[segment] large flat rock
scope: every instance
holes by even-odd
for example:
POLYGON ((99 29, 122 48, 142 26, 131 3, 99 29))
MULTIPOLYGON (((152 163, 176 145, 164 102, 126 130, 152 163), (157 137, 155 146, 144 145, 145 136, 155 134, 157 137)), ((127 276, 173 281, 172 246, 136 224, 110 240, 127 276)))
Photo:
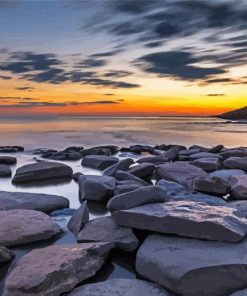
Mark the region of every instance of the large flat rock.
POLYGON ((73 170, 68 166, 64 164, 56 162, 41 161, 36 163, 25 165, 17 169, 16 174, 13 179, 13 183, 17 183, 30 182, 36 181, 47 180, 63 178, 72 178, 73 170))
POLYGON ((173 202, 149 204, 127 210, 122 210, 111 213, 117 224, 127 227, 148 230, 156 232, 171 234, 188 237, 226 242, 237 242, 244 238, 247 231, 247 220, 237 216, 233 213, 237 210, 230 207, 216 206, 210 206, 204 203, 198 203, 190 201, 178 201, 173 202))
POLYGON ((58 227, 52 219, 47 215, 41 212, 30 210, 12 210, 8 211, 0 211, 0 246, 13 246, 21 244, 52 239, 56 236, 61 232, 58 227))
POLYGON ((139 249, 137 254, 136 265, 137 272, 142 276, 180 295, 187 296, 226 296, 236 291, 247 287, 247 239, 237 244, 232 244, 191 239, 156 235, 152 235, 147 238, 139 249))
POLYGON ((0 210, 26 209, 32 210, 36 210, 44 212, 49 212, 51 211, 69 207, 69 201, 67 198, 60 196, 44 194, 39 193, 17 192, 12 192, 0 191, 0 210))
POLYGON ((80 232, 77 237, 79 242, 110 242, 115 243, 116 247, 128 251, 134 251, 137 247, 139 243, 138 240, 131 229, 123 227, 117 225, 111 217, 100 217, 92 220, 88 222, 80 232))
POLYGON ((170 296, 172 295, 159 286, 153 283, 147 282, 142 280, 134 279, 122 279, 117 278, 115 279, 111 279, 103 282, 83 285, 83 286, 76 289, 69 294, 69 296, 141 296, 170 296))
POLYGON ((102 266, 109 252, 113 246, 108 243, 86 243, 84 244, 55 245, 44 248, 33 250, 23 257, 20 260, 16 266, 7 277, 4 289, 3 296, 29 296, 33 295, 38 296, 59 296, 66 292, 70 292, 73 288, 84 280, 93 276, 102 266))

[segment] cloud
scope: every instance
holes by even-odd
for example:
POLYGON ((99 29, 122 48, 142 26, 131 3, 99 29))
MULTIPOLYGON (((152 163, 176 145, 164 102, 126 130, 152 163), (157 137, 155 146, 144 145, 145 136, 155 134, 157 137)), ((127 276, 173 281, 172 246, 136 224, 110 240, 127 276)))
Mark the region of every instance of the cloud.
POLYGON ((88 58, 90 59, 86 59, 78 64, 77 67, 79 67, 92 68, 105 66, 107 63, 107 61, 102 59, 98 59, 88 58))
POLYGON ((26 91, 24 90, 30 91, 34 89, 34 88, 29 86, 25 86, 23 87, 17 87, 14 89, 19 90, 23 90, 26 91))
POLYGON ((214 93, 216 94, 207 94, 207 96, 212 97, 218 97, 225 96, 225 94, 218 94, 214 93))
POLYGON ((104 77, 110 77, 119 78, 126 77, 133 74, 133 73, 129 71, 119 70, 112 70, 110 71, 109 71, 103 74, 104 77))
POLYGON ((11 76, 1 75, 0 74, 0 79, 7 80, 9 80, 13 78, 11 76))
POLYGON ((114 88, 133 88, 140 87, 140 85, 139 84, 131 83, 120 81, 114 81, 105 79, 97 78, 87 78, 89 79, 85 79, 81 82, 84 84, 88 84, 102 86, 106 86, 114 88))
POLYGON ((117 54, 122 52, 124 50, 120 49, 117 49, 119 50, 116 50, 105 52, 98 53, 90 55, 90 57, 95 58, 109 57, 117 55, 117 54))
POLYGON ((160 76, 170 76, 178 79, 187 80, 199 80, 207 78, 212 75, 221 74, 226 72, 225 70, 218 67, 201 67, 193 65, 200 62, 200 59, 194 56, 192 53, 183 51, 168 51, 166 52, 158 52, 145 55, 139 58, 135 62, 135 64, 147 73, 151 73, 156 74, 160 76))

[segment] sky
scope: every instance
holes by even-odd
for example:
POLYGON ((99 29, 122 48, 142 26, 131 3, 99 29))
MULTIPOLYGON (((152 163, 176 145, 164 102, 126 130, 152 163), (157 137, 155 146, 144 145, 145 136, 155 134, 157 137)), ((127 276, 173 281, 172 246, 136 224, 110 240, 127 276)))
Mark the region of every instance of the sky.
POLYGON ((159 116, 213 115, 246 106, 247 76, 247 1, 243 0, 115 0, 0 0, 0 117, 17 116, 159 116))

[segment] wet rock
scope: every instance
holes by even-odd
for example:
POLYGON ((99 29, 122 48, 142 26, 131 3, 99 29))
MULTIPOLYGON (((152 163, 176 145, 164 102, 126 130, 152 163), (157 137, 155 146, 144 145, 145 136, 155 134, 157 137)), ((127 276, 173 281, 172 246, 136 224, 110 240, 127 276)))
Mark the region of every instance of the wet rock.
POLYGON ((142 145, 133 145, 129 147, 129 150, 130 152, 139 154, 147 152, 152 153, 152 152, 154 148, 152 146, 142 145))
POLYGON ((188 296, 208 295, 213 296, 222 296, 229 295, 235 291, 245 288, 247 285, 246 279, 247 275, 247 239, 237 244, 231 244, 219 242, 213 242, 193 239, 154 235, 150 235, 144 242, 137 253, 136 268, 138 273, 143 277, 155 282, 179 295, 188 296))
POLYGON ((39 193, 17 192, 12 192, 0 191, 0 210, 27 209, 31 210, 35 210, 44 212, 48 212, 69 207, 69 200, 66 198, 61 196, 44 194, 39 193))
POLYGON ((12 174, 11 170, 8 165, 0 164, 0 177, 10 177, 12 174))
POLYGON ((127 158, 122 160, 121 160, 117 163, 109 167, 104 171, 104 175, 109 176, 115 176, 115 175, 118 170, 127 171, 134 162, 131 158, 127 158))
POLYGON ((209 240, 228 242, 237 242, 244 238, 247 231, 247 219, 234 215, 235 209, 229 207, 217 206, 211 206, 204 203, 198 203, 190 201, 175 201, 177 202, 172 202, 149 204, 130 209, 113 212, 112 215, 117 224, 121 226, 146 230, 163 233, 209 240))
POLYGON ((173 161, 177 159, 180 151, 182 151, 186 150, 186 148, 182 146, 174 146, 169 149, 162 155, 163 157, 168 159, 168 161, 173 161))
POLYGON ((239 212, 238 215, 239 215, 246 218, 247 216, 247 200, 241 200, 239 201, 230 201, 226 204, 229 206, 235 209, 239 212))
POLYGON ((0 153, 13 153, 20 152, 24 151, 24 147, 20 146, 0 146, 0 153))
POLYGON ((81 203, 83 204, 73 213, 73 215, 70 219, 67 226, 68 226, 68 229, 75 235, 77 235, 84 226, 89 220, 89 211, 86 200, 85 202, 81 203))
POLYGON ((197 149, 200 151, 198 152, 207 152, 211 149, 209 148, 198 145, 193 145, 191 146, 190 146, 188 150, 197 149))
POLYGON ((90 155, 103 155, 110 156, 112 153, 111 149, 107 147, 100 146, 98 147, 94 147, 86 149, 84 149, 81 153, 83 157, 90 155))
POLYGON ((144 186, 140 185, 139 185, 135 183, 130 182, 132 183, 129 184, 117 185, 114 190, 114 196, 117 195, 125 193, 136 190, 144 186))
POLYGON ((56 245, 33 250, 23 257, 20 260, 16 266, 10 273, 7 278, 5 284, 3 296, 26 296, 30 295, 41 296, 49 296, 47 295, 57 296, 70 291, 77 285, 83 281, 93 276, 102 266, 109 252, 113 246, 108 243, 86 243, 84 244, 78 244, 56 245))
POLYGON ((67 166, 67 165, 56 162, 51 162, 41 161, 41 162, 25 165, 17 169, 16 174, 13 179, 13 183, 20 183, 36 181, 47 180, 63 178, 71 178, 73 173, 71 167, 67 166))
POLYGON ((197 167, 187 163, 179 162, 175 162, 173 163, 169 163, 158 166, 156 170, 156 175, 158 180, 161 179, 165 179, 169 181, 173 181, 185 186, 189 188, 192 188, 194 179, 199 176, 207 176, 207 173, 203 170, 197 167))
POLYGON ((131 229, 123 227, 117 225, 111 217, 99 217, 88 222, 80 232, 77 237, 78 242, 110 242, 114 243, 117 248, 127 251, 133 251, 137 248, 139 243, 136 237, 131 229))
POLYGON ((155 169, 155 166, 152 164, 147 163, 143 163, 132 167, 128 170, 128 174, 129 173, 137 177, 142 179, 147 180, 151 177, 155 169))
POLYGON ((215 194, 215 195, 224 196, 230 193, 230 186, 226 183, 220 179, 216 177, 212 177, 212 178, 208 176, 204 177, 205 176, 201 177, 198 177, 194 179, 193 184, 193 189, 199 191, 206 193, 215 194))
POLYGON ((101 155, 87 155, 89 156, 85 156, 82 161, 82 166, 88 167, 100 170, 103 170, 110 166, 114 165, 115 164, 119 161, 118 158, 109 156, 101 155))
POLYGON ((85 149, 84 148, 83 146, 69 146, 71 147, 67 147, 64 151, 65 152, 72 152, 73 151, 77 152, 81 152, 85 149))
POLYGON ((234 177, 245 175, 247 174, 242 170, 234 169, 223 169, 225 170, 220 170, 213 172, 208 175, 211 177, 216 177, 221 180, 223 181, 230 186, 233 185, 233 184, 235 181, 234 177))
POLYGON ((167 197, 162 187, 156 186, 148 186, 146 187, 142 187, 133 191, 117 195, 110 199, 107 205, 108 210, 112 211, 116 211, 121 210, 134 208, 148 203, 163 202, 167 201, 167 197))
POLYGON ((214 158, 221 159, 222 157, 220 155, 212 153, 206 152, 198 152, 200 153, 196 153, 189 156, 189 157, 191 161, 198 159, 205 158, 211 158, 209 159, 214 158))
POLYGON ((246 200, 247 198, 247 175, 243 175, 243 176, 234 177, 233 185, 231 187, 231 196, 233 199, 242 200, 246 200))
POLYGON ((61 233, 58 227, 49 216, 41 212, 30 210, 12 210, 8 211, 0 211, 0 226, 1 224, 0 233, 0 246, 12 246, 27 243, 38 241, 48 240, 53 238, 61 233))
POLYGON ((86 176, 80 176, 78 181, 80 193, 81 193, 81 198, 85 200, 99 201, 105 201, 111 197, 113 196, 113 192, 115 188, 116 184, 116 182, 115 178, 107 176, 106 176, 84 175, 86 176))
POLYGON ((80 172, 76 172, 78 173, 74 173, 72 176, 73 180, 77 182, 78 182, 80 176, 83 176, 84 174, 80 172))
POLYGON ((1 269, 1 265, 9 262, 13 260, 15 256, 15 254, 13 252, 8 249, 4 247, 1 247, 0 245, 0 267, 1 269))
POLYGON ((72 151, 67 151, 49 152, 44 153, 40 156, 43 158, 54 160, 67 161, 73 161, 78 160, 82 158, 82 154, 79 152, 71 150, 72 151))
POLYGON ((239 149, 229 149, 225 151, 224 151, 218 154, 220 155, 225 159, 233 157, 247 157, 247 151, 239 149))
POLYGON ((169 196, 170 195, 174 196, 177 195, 182 192, 185 192, 186 189, 185 186, 182 185, 178 183, 161 179, 156 184, 156 186, 159 186, 163 188, 164 189, 165 195, 169 196))
POLYGON ((220 160, 218 158, 214 157, 215 158, 211 158, 207 157, 209 158, 200 158, 195 160, 191 162, 191 164, 196 166, 206 171, 207 172, 211 172, 219 170, 222 168, 222 164, 220 160))
POLYGON ((128 172, 123 171, 119 170, 115 172, 115 178, 116 178, 119 185, 119 181, 133 181, 133 183, 140 184, 142 186, 147 186, 151 185, 147 182, 128 172))
POLYGON ((211 153, 220 153, 225 147, 222 145, 217 145, 215 146, 211 148, 210 148, 208 152, 211 153))
POLYGON ((11 165, 16 164, 17 160, 15 157, 5 156, 0 156, 0 164, 7 165, 11 165))
POLYGON ((238 169, 242 170, 247 171, 247 157, 231 157, 227 159, 223 162, 224 167, 230 169, 238 169))
POLYGON ((185 156, 189 157, 191 155, 201 152, 200 149, 196 149, 198 148, 194 149, 183 150, 179 152, 179 156, 185 156))
POLYGON ((157 164, 161 164, 165 163, 169 161, 167 158, 160 156, 153 156, 149 157, 143 157, 138 159, 137 162, 140 163, 148 163, 157 164))
POLYGON ((139 295, 146 296, 171 296, 171 294, 167 292, 162 288, 155 284, 141 280, 137 279, 122 279, 117 278, 115 279, 110 279, 106 281, 98 283, 88 284, 82 286, 76 289, 69 294, 69 296, 117 296, 115 295, 122 296, 141 296, 139 295))

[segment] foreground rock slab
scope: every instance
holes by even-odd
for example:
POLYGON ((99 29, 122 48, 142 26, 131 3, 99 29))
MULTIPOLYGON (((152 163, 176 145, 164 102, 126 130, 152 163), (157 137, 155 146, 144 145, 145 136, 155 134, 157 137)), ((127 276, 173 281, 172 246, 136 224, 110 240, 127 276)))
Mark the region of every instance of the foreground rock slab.
POLYGON ((22 257, 16 267, 10 273, 6 280, 3 296, 28 296, 32 295, 39 296, 58 296, 63 293, 71 291, 74 287, 84 280, 91 277, 100 269, 113 245, 108 243, 86 243, 88 244, 54 245, 46 248, 36 249, 30 252, 26 256, 22 257))
POLYGON ((51 218, 47 215, 41 212, 30 210, 12 210, 8 211, 0 211, 0 246, 11 246, 38 241, 48 240, 56 236, 61 233, 58 227, 51 218))
POLYGON ((18 192, 12 192, 0 191, 0 210, 4 210, 23 209, 35 210, 44 212, 48 212, 69 207, 69 200, 61 196, 52 195, 36 193, 18 192))
POLYGON ((91 284, 87 284, 74 290, 74 291, 69 294, 69 296, 127 296, 171 296, 171 294, 167 292, 162 288, 155 284, 141 280, 135 279, 111 279, 106 281, 98 283, 91 284))
POLYGON ((17 169, 16 174, 13 179, 13 183, 17 183, 30 182, 36 181, 47 180, 63 178, 72 178, 73 171, 72 171, 71 167, 61 163, 55 162, 39 161, 41 162, 25 165, 17 169))
POLYGON ((144 242, 137 253, 136 268, 138 273, 142 276, 180 295, 187 296, 210 296, 225 296, 243 288, 247 287, 247 239, 237 244, 232 244, 199 240, 194 239, 170 237, 168 236, 150 235, 144 242))
POLYGON ((136 237, 133 233, 132 229, 127 228, 123 227, 117 225, 111 217, 101 217, 92 220, 87 223, 78 235, 77 239, 80 242, 110 242, 115 243, 116 247, 126 251, 133 251, 137 248, 139 243, 136 237))
POLYGON ((148 230, 156 232, 172 234, 189 237, 226 242, 237 242, 244 238, 247 231, 247 222, 244 218, 236 216, 234 213, 236 210, 230 207, 214 206, 210 206, 206 204, 189 201, 178 201, 173 202, 149 204, 127 210, 120 210, 111 214, 118 225, 127 227, 148 230))

